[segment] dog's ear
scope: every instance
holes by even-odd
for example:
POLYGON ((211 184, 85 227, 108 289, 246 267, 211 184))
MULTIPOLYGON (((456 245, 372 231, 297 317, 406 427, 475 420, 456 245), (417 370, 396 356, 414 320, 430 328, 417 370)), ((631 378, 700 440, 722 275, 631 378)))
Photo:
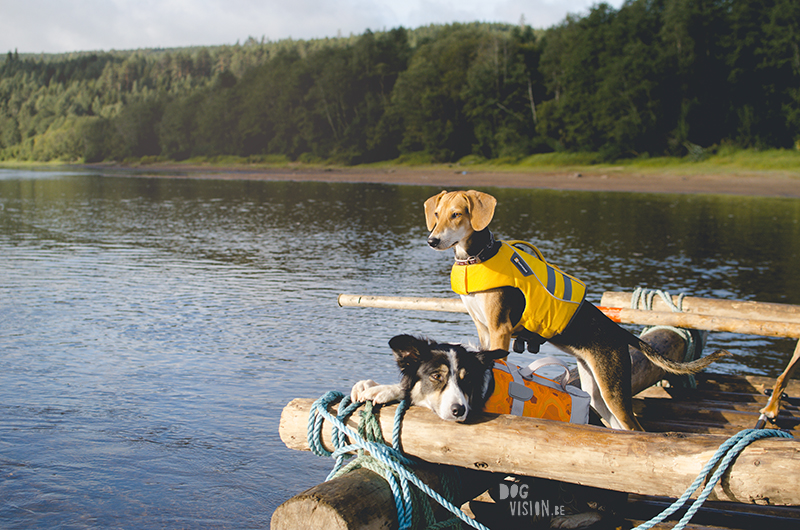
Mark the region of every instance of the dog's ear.
POLYGON ((447 193, 447 191, 443 191, 438 194, 426 200, 424 204, 424 208, 426 220, 427 227, 430 232, 436 224, 435 212, 439 202, 443 196, 447 193))
POLYGON ((502 359, 508 356, 508 351, 501 349, 495 349, 497 350, 481 351, 477 353, 476 352, 476 356, 486 369, 494 365, 495 360, 502 359))
POLYGON ((427 341, 408 335, 399 335, 392 338, 389 342, 389 346, 393 350, 396 362, 404 374, 411 372, 415 372, 422 362, 430 356, 430 345, 427 341))
POLYGON ((465 194, 469 204, 470 218, 472 227, 475 231, 479 231, 485 229, 493 218, 497 200, 491 195, 481 192, 473 190, 469 190, 465 194))

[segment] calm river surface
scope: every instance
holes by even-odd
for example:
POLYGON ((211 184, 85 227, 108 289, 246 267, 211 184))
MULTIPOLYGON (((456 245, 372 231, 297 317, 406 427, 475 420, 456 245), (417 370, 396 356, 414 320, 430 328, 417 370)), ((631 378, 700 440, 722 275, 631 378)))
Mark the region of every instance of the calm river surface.
MULTIPOLYGON (((387 341, 397 333, 412 332, 447 341, 477 341, 468 316, 337 307, 338 293, 449 296, 450 254, 428 249, 421 203, 440 189, 416 186, 142 178, 133 173, 0 170, 0 525, 4 528, 267 528, 273 508, 294 494, 323 480, 332 462, 284 448, 277 433, 281 408, 294 397, 317 397, 331 389, 347 391, 354 381, 367 377, 390 383, 398 379, 387 341)), ((698 296, 800 304, 800 200, 738 197, 569 192, 486 188, 500 199, 493 228, 498 236, 535 242, 549 260, 588 283, 590 300, 598 302, 604 290, 657 287, 698 296)), ((737 357, 713 366, 712 371, 777 376, 793 350, 792 341, 713 333, 709 348, 728 347, 737 357)))

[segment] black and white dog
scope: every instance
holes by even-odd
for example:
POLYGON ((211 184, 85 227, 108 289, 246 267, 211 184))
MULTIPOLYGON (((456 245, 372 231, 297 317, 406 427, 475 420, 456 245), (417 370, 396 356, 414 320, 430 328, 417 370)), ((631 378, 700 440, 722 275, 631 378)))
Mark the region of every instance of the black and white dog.
MULTIPOLYGON (((445 344, 407 335, 399 335, 391 339, 389 343, 402 374, 400 384, 380 385, 371 380, 358 381, 351 390, 351 399, 357 402, 369 400, 381 404, 408 398, 411 404, 427 407, 444 420, 463 422, 474 411, 481 411, 487 398, 493 390, 492 368, 496 359, 504 358, 509 353, 505 350, 483 351, 472 351, 459 344, 445 344)), ((525 477, 508 477, 507 480, 522 481, 531 492, 542 490, 535 498, 558 505, 566 505, 568 510, 548 521, 551 528, 584 528, 605 520, 613 514, 617 505, 624 506, 627 499, 627 494, 525 477)), ((502 521, 508 528, 521 523, 532 524, 538 520, 539 514, 532 511, 528 517, 508 519, 508 501, 501 496, 489 506, 497 507, 486 514, 487 520, 502 521)))
POLYGON ((444 420, 465 421, 472 410, 481 410, 491 390, 492 380, 492 369, 495 360, 506 357, 509 353, 503 350, 470 352, 464 346, 455 344, 442 344, 408 335, 399 335, 391 339, 389 343, 402 374, 400 384, 381 385, 371 380, 358 381, 350 392, 352 401, 373 401, 376 405, 408 398, 411 404, 427 407, 444 420))

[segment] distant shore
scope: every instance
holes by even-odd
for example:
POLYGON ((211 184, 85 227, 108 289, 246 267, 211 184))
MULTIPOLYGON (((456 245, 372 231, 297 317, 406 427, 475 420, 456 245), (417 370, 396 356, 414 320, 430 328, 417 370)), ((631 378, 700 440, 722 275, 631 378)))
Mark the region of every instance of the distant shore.
POLYGON ((273 168, 241 166, 196 165, 158 163, 137 166, 93 165, 88 167, 128 168, 136 170, 139 175, 163 178, 185 178, 338 182, 355 182, 435 186, 444 188, 485 188, 489 187, 597 191, 694 194, 698 193, 774 197, 800 198, 800 178, 790 173, 779 171, 765 171, 692 173, 663 171, 645 172, 608 168, 497 170, 481 168, 473 170, 464 167, 448 166, 414 167, 399 166, 385 167, 340 167, 330 168, 298 167, 277 167, 273 168))

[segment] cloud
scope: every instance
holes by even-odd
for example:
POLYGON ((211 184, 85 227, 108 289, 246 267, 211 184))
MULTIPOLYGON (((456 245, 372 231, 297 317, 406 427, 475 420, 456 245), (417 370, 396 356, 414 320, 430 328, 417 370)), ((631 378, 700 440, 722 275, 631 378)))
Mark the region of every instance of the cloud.
MULTIPOLYGON (((22 53, 55 52, 231 44, 251 36, 268 40, 320 38, 362 33, 368 29, 375 31, 401 26, 412 28, 434 24, 471 21, 518 23, 522 15, 527 24, 537 27, 548 27, 561 21, 568 12, 585 12, 593 2, 589 0, 503 0, 495 2, 472 0, 168 0, 0 0, 0 52, 17 49, 22 53)), ((616 0, 611 5, 620 5, 622 0, 616 0)))

